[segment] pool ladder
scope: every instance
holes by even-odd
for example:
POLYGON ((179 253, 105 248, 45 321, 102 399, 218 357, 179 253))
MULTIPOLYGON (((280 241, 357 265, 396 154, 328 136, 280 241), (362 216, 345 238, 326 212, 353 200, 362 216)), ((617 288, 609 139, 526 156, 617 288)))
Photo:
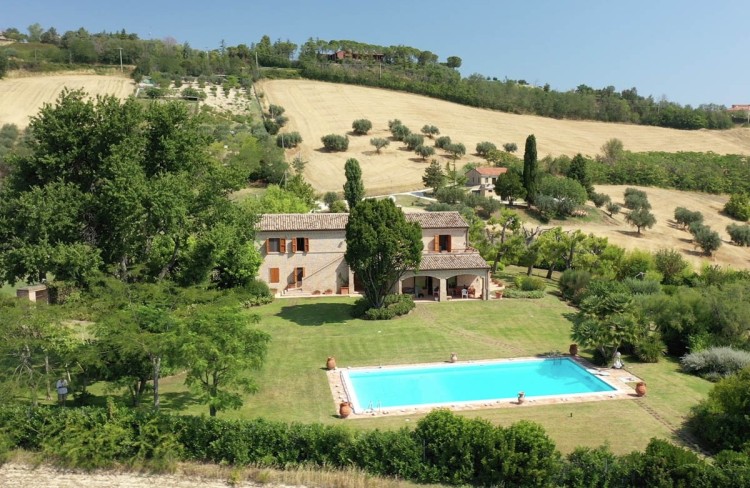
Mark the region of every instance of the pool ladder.
MULTIPOLYGON (((367 410, 370 412, 375 412, 375 407, 374 409, 373 401, 370 401, 369 405, 367 410)), ((380 401, 378 401, 377 406, 377 411, 380 413, 382 410, 382 405, 380 401)))

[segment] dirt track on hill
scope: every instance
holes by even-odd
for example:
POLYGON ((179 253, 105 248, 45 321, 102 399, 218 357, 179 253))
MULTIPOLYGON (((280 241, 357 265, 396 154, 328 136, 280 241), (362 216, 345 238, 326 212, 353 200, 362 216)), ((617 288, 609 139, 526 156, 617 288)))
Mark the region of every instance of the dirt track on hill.
MULTIPOLYGON (((415 153, 404 150, 401 143, 394 141, 378 155, 368 141, 374 137, 391 137, 386 123, 392 119, 399 119, 413 131, 418 132, 424 124, 436 125, 442 134, 466 145, 467 153, 473 153, 478 142, 491 141, 499 147, 508 142, 516 142, 521 157, 526 137, 532 133, 536 135, 539 156, 582 153, 592 156, 598 154, 604 142, 615 137, 623 141, 625 149, 633 151, 712 151, 718 153, 750 154, 750 128, 721 131, 684 131, 655 127, 587 121, 560 120, 526 115, 517 115, 470 107, 422 96, 381 89, 306 80, 272 80, 259 83, 256 87, 263 94, 262 103, 282 105, 290 119, 285 131, 298 131, 304 140, 300 148, 289 151, 289 159, 298 154, 309 162, 305 172, 306 177, 318 191, 341 191, 345 180, 343 169, 346 158, 357 158, 362 166, 364 183, 370 195, 423 188, 422 179, 426 165, 415 153), (367 117, 373 124, 373 130, 366 136, 349 135, 349 150, 342 153, 329 153, 322 150, 321 137, 329 133, 342 134, 350 133, 352 121, 367 117)), ((468 154, 458 162, 482 161, 478 157, 468 154)), ((444 162, 448 159, 438 150, 437 160, 444 162)))

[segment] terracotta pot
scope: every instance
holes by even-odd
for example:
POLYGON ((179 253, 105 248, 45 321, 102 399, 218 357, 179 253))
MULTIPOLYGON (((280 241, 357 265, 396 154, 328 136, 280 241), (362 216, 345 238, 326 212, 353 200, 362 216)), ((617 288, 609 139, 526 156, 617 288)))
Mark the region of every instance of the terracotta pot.
POLYGON ((342 402, 340 403, 339 412, 339 416, 343 419, 348 417, 352 412, 351 404, 348 402, 342 402))
POLYGON ((326 364, 326 368, 329 370, 332 370, 336 368, 336 364, 335 357, 328 357, 327 360, 326 364))
POLYGON ((343 295, 348 295, 349 293, 349 287, 347 286, 341 286, 340 290, 340 294, 343 295))
POLYGON ((646 395, 647 390, 646 385, 646 383, 641 381, 636 384, 636 389, 635 387, 636 394, 638 397, 642 397, 646 395))
POLYGON ((579 352, 578 345, 574 343, 569 345, 569 352, 571 356, 578 356, 578 350, 579 352))

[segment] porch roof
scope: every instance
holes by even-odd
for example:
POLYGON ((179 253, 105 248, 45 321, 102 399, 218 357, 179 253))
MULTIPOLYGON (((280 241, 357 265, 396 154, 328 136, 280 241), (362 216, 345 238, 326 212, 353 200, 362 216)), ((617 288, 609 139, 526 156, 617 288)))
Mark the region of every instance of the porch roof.
POLYGON ((422 259, 419 271, 466 269, 489 269, 490 267, 486 261, 481 257, 479 253, 474 252, 466 253, 424 253, 422 259))

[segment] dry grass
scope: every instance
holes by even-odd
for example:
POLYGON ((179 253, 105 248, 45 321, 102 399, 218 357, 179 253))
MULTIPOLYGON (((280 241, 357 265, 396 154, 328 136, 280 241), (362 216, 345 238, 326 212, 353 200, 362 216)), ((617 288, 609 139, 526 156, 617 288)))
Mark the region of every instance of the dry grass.
MULTIPOLYGON (((490 141, 499 146, 507 142, 515 142, 522 153, 526 136, 536 134, 539 156, 582 153, 593 156, 598 153, 604 142, 615 137, 623 141, 625 148, 632 151, 707 151, 744 154, 750 154, 750 129, 745 128, 726 131, 684 131, 653 127, 585 121, 557 120, 535 116, 517 115, 470 107, 422 96, 380 89, 305 80, 270 80, 258 84, 257 89, 264 93, 263 104, 271 103, 283 106, 291 120, 285 130, 299 132, 302 136, 301 155, 310 162, 304 174, 318 191, 340 191, 344 181, 343 165, 347 158, 355 157, 361 163, 365 185, 372 195, 423 187, 422 176, 427 165, 414 153, 401 149, 401 144, 395 141, 378 156, 369 142, 372 137, 389 137, 387 121, 398 118, 415 132, 426 124, 436 125, 442 134, 466 145, 467 151, 472 154, 478 141, 490 141), (350 132, 352 120, 366 118, 372 121, 373 129, 368 136, 350 136, 349 151, 342 153, 328 153, 321 150, 320 138, 328 133, 344 134, 350 132)), ((479 161, 478 157, 467 155, 458 162, 479 161)), ((439 150, 437 160, 446 161, 445 155, 439 150)))
POLYGON ((72 74, 58 74, 43 76, 9 77, 0 81, 0 125, 11 123, 23 128, 28 125, 30 116, 36 115, 44 103, 53 103, 65 87, 72 89, 82 89, 92 96, 110 94, 123 99, 134 92, 134 81, 126 76, 105 76, 89 74, 74 73, 72 74))
POLYGON ((10 461, 0 466, 0 486, 52 488, 77 488, 81 486, 103 488, 146 488, 165 486, 180 488, 260 487, 279 488, 310 487, 373 488, 411 488, 415 487, 434 488, 443 485, 420 485, 399 480, 375 477, 354 469, 337 471, 316 469, 291 469, 286 471, 255 467, 234 467, 214 464, 178 463, 173 473, 153 473, 143 469, 119 468, 86 472, 55 467, 47 463, 39 454, 22 451, 11 452, 10 461))
MULTIPOLYGON (((626 208, 612 218, 603 213, 601 222, 585 222, 572 221, 560 223, 565 228, 579 228, 585 232, 608 238, 611 242, 627 249, 638 249, 654 252, 661 248, 678 249, 688 261, 698 269, 705 263, 731 266, 736 269, 750 268, 750 248, 733 245, 726 231, 727 225, 737 222, 720 213, 728 198, 726 196, 647 187, 636 187, 646 192, 657 222, 653 228, 644 230, 640 236, 636 233, 636 229, 625 222, 626 208), (723 243, 719 250, 711 257, 704 256, 700 249, 694 247, 691 234, 677 226, 674 220, 674 211, 676 207, 683 207, 703 213, 705 223, 721 235, 723 243)), ((597 185, 596 191, 609 195, 613 201, 622 204, 625 190, 628 186, 612 185, 597 185)))

